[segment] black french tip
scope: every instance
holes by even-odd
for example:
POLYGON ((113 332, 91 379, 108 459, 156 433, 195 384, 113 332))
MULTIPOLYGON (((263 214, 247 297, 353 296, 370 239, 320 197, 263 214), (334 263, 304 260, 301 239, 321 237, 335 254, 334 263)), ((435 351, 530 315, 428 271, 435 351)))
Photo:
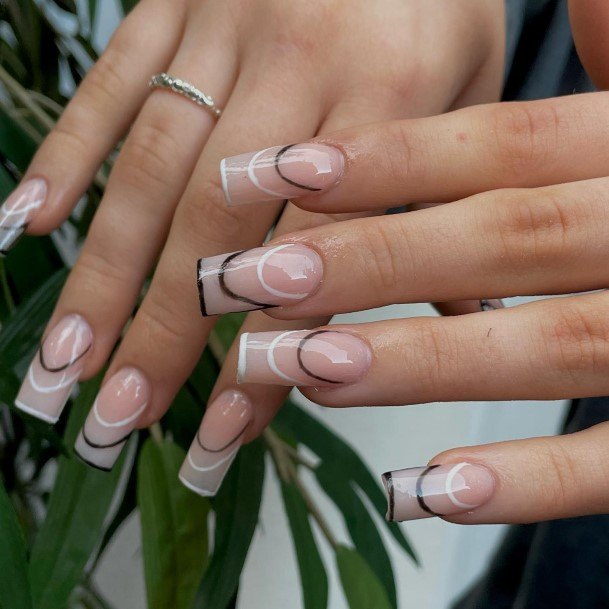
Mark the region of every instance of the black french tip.
POLYGON ((203 259, 199 259, 197 262, 197 283, 199 296, 199 300, 201 313, 203 317, 208 317, 210 316, 207 312, 204 295, 203 281, 201 277, 201 270, 203 259))

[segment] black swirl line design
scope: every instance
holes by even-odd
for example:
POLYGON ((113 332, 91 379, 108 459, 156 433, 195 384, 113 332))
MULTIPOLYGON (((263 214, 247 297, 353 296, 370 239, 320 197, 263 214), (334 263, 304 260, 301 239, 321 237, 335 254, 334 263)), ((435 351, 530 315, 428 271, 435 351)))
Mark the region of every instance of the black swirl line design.
POLYGON ((382 477, 386 484, 388 496, 388 506, 387 521, 394 521, 395 503, 395 491, 393 481, 392 472, 387 472, 382 475, 382 477))
POLYGON ((310 191, 317 192, 323 190, 320 188, 316 188, 301 184, 290 179, 285 176, 281 171, 279 164, 284 154, 290 149, 297 144, 290 144, 280 149, 277 153, 274 160, 274 166, 276 171, 280 178, 291 185, 295 186, 302 189, 310 191))
POLYGON ((416 483, 416 493, 417 501, 421 509, 426 512, 433 516, 442 517, 443 515, 434 511, 427 506, 422 489, 422 484, 425 476, 440 465, 433 465, 428 467, 418 476, 416 483))
POLYGON ((230 289, 226 284, 225 274, 229 263, 234 259, 248 250, 242 250, 229 255, 229 256, 224 260, 219 269, 218 274, 218 281, 221 288, 225 295, 236 300, 250 304, 261 309, 274 307, 275 305, 267 303, 262 303, 237 294, 230 289))
POLYGON ((88 446, 95 449, 105 449, 114 447, 126 441, 130 436, 132 432, 131 431, 121 438, 113 442, 106 444, 101 444, 93 442, 87 435, 84 426, 81 431, 83 439, 88 446))
POLYGON ((240 438, 245 432, 251 422, 247 421, 241 430, 229 441, 221 447, 217 449, 211 449, 205 446, 203 442, 201 441, 199 433, 201 431, 197 432, 196 439, 199 446, 205 451, 212 453, 219 453, 225 450, 240 438))
POLYGON ((336 384, 342 384, 342 382, 326 378, 315 374, 306 367, 303 361, 302 354, 304 346, 308 340, 319 334, 330 333, 340 333, 332 330, 318 330, 310 333, 301 339, 297 348, 297 361, 300 368, 309 376, 320 381, 336 384))
POLYGON ((106 472, 109 472, 113 469, 111 467, 107 467, 101 466, 93 462, 86 458, 82 455, 76 450, 74 450, 74 454, 82 461, 87 465, 95 469, 106 472))
POLYGON ((89 343, 85 350, 75 358, 64 365, 54 368, 50 367, 45 363, 44 358, 43 349, 44 343, 41 343, 38 353, 39 355, 39 360, 41 365, 44 370, 50 373, 55 373, 63 371, 70 367, 81 359, 92 347, 92 343, 89 343))

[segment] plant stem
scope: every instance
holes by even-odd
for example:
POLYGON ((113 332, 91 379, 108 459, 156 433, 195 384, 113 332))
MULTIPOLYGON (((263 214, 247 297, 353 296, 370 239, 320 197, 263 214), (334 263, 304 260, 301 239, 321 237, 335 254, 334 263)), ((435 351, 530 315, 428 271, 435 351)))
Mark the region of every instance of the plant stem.
POLYGON ((4 67, 0 65, 0 80, 15 99, 17 99, 24 107, 28 109, 35 118, 49 131, 53 129, 55 122, 34 100, 27 90, 18 83, 8 72, 4 67))
POLYGON ((0 259, 0 282, 2 289, 3 296, 6 304, 11 314, 15 311, 16 307, 14 300, 11 293, 6 272, 6 269, 4 261, 0 259))
MULTIPOLYGON (((44 128, 47 132, 52 130, 55 126, 56 122, 41 106, 36 100, 32 93, 23 87, 19 82, 14 79, 2 65, 0 65, 0 81, 14 98, 21 103, 44 128)), ((97 172, 94 180, 95 184, 104 191, 107 184, 107 178, 102 169, 97 172)), ((31 129, 28 130, 31 136, 31 129)), ((22 128, 26 128, 21 123, 22 128)), ((34 139, 39 141, 39 137, 34 139)))
POLYGON ((209 336, 208 345, 214 357, 217 361, 220 366, 222 366, 226 358, 228 352, 217 333, 214 329, 209 336))
POLYGON ((159 444, 163 444, 163 434, 162 429, 159 423, 155 422, 148 428, 151 435, 155 442, 159 444))
POLYGON ((268 428, 263 432, 263 436, 268 445, 280 476, 284 482, 294 484, 299 491, 306 505, 309 512, 318 525, 321 531, 331 546, 336 549, 338 545, 338 541, 332 532, 329 525, 323 516, 308 490, 299 477, 297 470, 286 448, 288 446, 272 429, 268 428))

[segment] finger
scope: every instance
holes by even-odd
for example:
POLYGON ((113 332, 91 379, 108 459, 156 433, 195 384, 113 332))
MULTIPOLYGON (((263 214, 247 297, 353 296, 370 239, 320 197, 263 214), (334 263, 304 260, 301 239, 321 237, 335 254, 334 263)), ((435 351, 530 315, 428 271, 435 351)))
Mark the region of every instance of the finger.
POLYGON ((182 3, 169 3, 163 0, 144 0, 132 11, 119 28, 101 57, 85 78, 54 128, 37 151, 21 184, 0 208, 0 250, 6 253, 26 230, 34 234, 46 233, 57 227, 67 216, 90 184, 99 167, 131 123, 148 94, 147 77, 165 68, 173 55, 180 38, 183 16, 182 3))
POLYGON ((429 317, 387 321, 353 326, 333 326, 290 333, 253 333, 241 338, 238 377, 241 382, 302 386, 307 397, 317 402, 334 406, 353 406, 371 404, 403 404, 442 401, 521 399, 553 399, 600 395, 605 395, 609 389, 606 341, 609 329, 604 312, 609 298, 605 292, 570 298, 552 299, 511 308, 459 317, 429 317))
POLYGON ((308 210, 329 213, 384 209, 403 203, 455 200, 475 193, 506 187, 537 186, 604 176, 609 167, 604 150, 609 131, 609 121, 603 121, 609 93, 594 93, 532 102, 507 103, 473 107, 430 118, 373 124, 318 138, 312 142, 275 147, 226 159, 221 166, 227 204, 232 205, 275 199, 271 191, 290 198, 295 204, 308 210))
POLYGON ((270 208, 261 213, 228 212, 220 202, 221 192, 214 169, 224 151, 234 149, 236 141, 263 141, 279 133, 313 133, 319 121, 320 107, 308 90, 303 74, 275 73, 266 64, 264 76, 265 88, 260 87, 260 67, 242 66, 242 73, 221 118, 200 157, 192 177, 175 214, 170 233, 150 288, 111 365, 110 375, 125 366, 133 365, 144 373, 152 385, 152 397, 137 426, 142 426, 156 420, 164 413, 179 388, 187 378, 198 358, 212 325, 209 321, 202 323, 193 290, 193 262, 200 251, 214 252, 245 247, 262 242, 279 210, 270 208), (284 102, 279 106, 275 103, 280 91, 284 102))
MULTIPOLYGON (((606 286, 609 278, 597 262, 608 238, 606 194, 609 184, 606 178, 541 188, 489 192, 457 203, 399 215, 352 220, 339 226, 326 226, 281 238, 264 247, 241 254, 239 267, 224 267, 224 282, 239 296, 264 298, 266 304, 282 307, 268 310, 269 315, 290 319, 367 309, 394 303, 451 301, 465 299, 487 300, 477 310, 501 306, 488 299, 526 294, 557 294, 598 289, 606 286), (303 276, 308 282, 303 290, 303 276)), ((203 284, 205 302, 219 302, 218 279, 223 269, 213 260, 200 263, 207 270, 203 284)), ((233 301, 224 298, 211 312, 224 312, 237 308, 233 301)))
MULTIPOLYGON (((50 330, 63 324, 62 320, 77 312, 91 337, 93 343, 85 358, 79 361, 79 375, 70 375, 72 385, 80 374, 85 377, 98 371, 108 358, 125 323, 132 312, 143 283, 161 249, 176 206, 194 166, 202 147, 214 124, 212 116, 200 107, 174 94, 158 90, 145 104, 119 156, 103 199, 78 260, 67 281, 48 326, 50 330)), ((228 97, 235 68, 235 57, 231 54, 225 38, 217 37, 210 31, 206 39, 210 45, 199 58, 182 52, 171 64, 171 69, 194 82, 205 82, 221 100, 228 97)), ((36 390, 36 375, 44 375, 45 369, 37 370, 40 362, 34 361, 34 375, 26 376, 19 403, 31 413, 38 411, 57 418, 65 404, 69 390, 58 392, 36 390)))
MULTIPOLYGON (((442 315, 449 316, 460 315, 483 311, 499 309, 504 307, 503 302, 499 299, 493 299, 481 298, 483 299, 465 300, 442 302, 434 302, 430 304, 442 315)), ((424 209, 441 205, 441 203, 429 203, 425 204, 421 203, 409 206, 409 211, 424 209)))
POLYGON ((607 486, 607 438, 609 434, 609 424, 603 423, 583 431, 554 438, 547 437, 497 443, 483 446, 454 449, 437 456, 427 466, 389 472, 383 476, 388 495, 388 520, 407 520, 438 515, 460 524, 503 523, 525 523, 595 514, 605 514, 609 509, 609 490, 607 486))
MULTIPOLYGON (((238 364, 238 353, 239 337, 229 350, 209 400, 203 420, 180 471, 179 478, 188 488, 199 494, 206 496, 215 494, 241 445, 259 436, 270 423, 285 400, 291 388, 277 386, 249 385, 235 386, 235 374, 238 364)), ((349 124, 359 124, 372 117, 380 118, 396 115, 393 108, 375 103, 369 107, 361 103, 361 96, 358 104, 337 105, 330 113, 320 131, 327 131, 349 124)), ((275 237, 300 229, 312 228, 342 221, 354 215, 333 216, 309 213, 288 203, 274 232, 275 237)), ((258 312, 249 313, 239 333, 297 330, 306 327, 313 327, 329 322, 329 318, 316 318, 290 322, 274 320, 258 312)), ((202 296, 203 309, 206 302, 202 296)))

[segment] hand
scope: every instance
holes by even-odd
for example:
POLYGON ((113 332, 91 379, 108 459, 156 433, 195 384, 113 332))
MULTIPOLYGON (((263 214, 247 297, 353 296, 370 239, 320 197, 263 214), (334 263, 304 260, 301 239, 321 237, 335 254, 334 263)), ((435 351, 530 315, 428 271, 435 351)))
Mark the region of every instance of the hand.
MULTIPOLYGON (((345 156, 340 181, 326 193, 293 200, 309 209, 340 212, 387 207, 388 201, 448 200, 469 195, 465 200, 401 215, 362 218, 284 236, 240 256, 241 265, 225 267, 225 283, 240 297, 259 297, 265 288, 277 307, 266 312, 275 319, 292 320, 397 303, 582 292, 605 289, 609 278, 604 261, 609 239, 609 163, 605 152, 609 134, 609 93, 595 93, 535 102, 479 106, 436 117, 380 124, 324 136, 322 142, 345 156), (305 285, 297 269, 307 269, 305 285)), ((310 400, 333 407, 474 400, 555 399, 609 394, 609 297, 606 291, 564 298, 551 298, 522 306, 449 318, 422 318, 300 330, 294 322, 288 331, 243 334, 236 358, 240 382, 248 384, 299 385, 310 400)), ((390 499, 390 518, 407 519, 439 514, 460 523, 521 522, 604 512, 609 508, 608 469, 609 423, 556 439, 544 438, 450 451, 433 459, 429 467, 390 473, 385 479, 390 499)), ((203 298, 228 308, 230 300, 218 288, 219 257, 204 261, 203 298)), ((297 160, 282 172, 298 169, 297 160)))
MULTIPOLYGON (((78 442, 78 452, 95 466, 110 468, 131 428, 150 424, 161 416, 198 359, 214 320, 201 321, 191 280, 191 260, 261 244, 281 209, 281 202, 261 209, 226 209, 217 171, 218 160, 245 148, 262 147, 277 140, 298 141, 322 132, 368 121, 439 113, 449 108, 495 97, 500 86, 503 26, 501 4, 468 0, 419 4, 394 1, 384 3, 381 11, 375 3, 341 1, 296 3, 268 0, 252 3, 234 0, 179 1, 142 0, 121 26, 103 57, 87 76, 57 126, 39 150, 20 188, 2 208, 6 250, 25 224, 32 235, 50 231, 68 215, 102 161, 133 121, 79 259, 69 278, 17 400, 19 407, 50 422, 56 421, 75 381, 95 374, 106 362, 131 314, 146 276, 159 259, 152 283, 111 364, 106 381, 78 442), (225 110, 217 124, 209 113, 177 95, 146 89, 149 76, 162 70, 198 85, 225 110)), ((281 220, 290 231, 308 224, 303 211, 297 224, 281 220)))

